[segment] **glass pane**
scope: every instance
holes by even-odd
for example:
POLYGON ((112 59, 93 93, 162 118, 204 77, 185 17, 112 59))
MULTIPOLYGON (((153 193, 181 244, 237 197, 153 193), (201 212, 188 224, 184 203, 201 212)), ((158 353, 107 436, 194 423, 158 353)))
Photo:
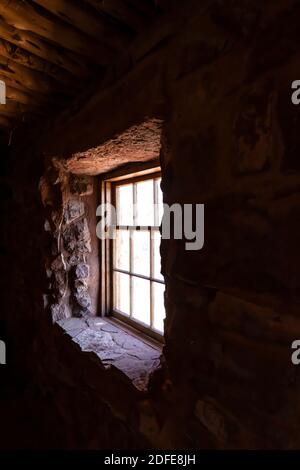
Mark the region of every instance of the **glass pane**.
POLYGON ((137 194, 137 206, 136 208, 137 212, 136 225, 141 226, 154 226, 154 210, 153 187, 153 180, 145 180, 147 181, 140 182, 136 184, 137 194))
POLYGON ((161 178, 155 180, 156 187, 157 201, 156 200, 158 217, 157 225, 159 226, 161 223, 163 215, 163 193, 162 193, 160 185, 161 185, 161 178))
POLYGON ((128 185, 121 185, 116 188, 116 197, 117 219, 117 225, 133 225, 133 184, 128 185))
POLYGON ((114 268, 129 271, 130 269, 129 245, 129 230, 116 230, 116 237, 114 243, 115 243, 114 258, 114 268))
POLYGON ((153 277, 156 279, 160 280, 164 280, 164 279, 161 273, 161 259, 160 250, 161 236, 159 231, 154 229, 153 234, 153 249, 154 253, 153 272, 153 277))
POLYGON ((142 279, 136 277, 132 277, 133 289, 133 295, 132 316, 133 318, 140 321, 149 326, 150 326, 150 281, 142 279))
POLYGON ((154 315, 153 323, 153 327, 158 331, 163 333, 164 329, 164 325, 163 321, 165 317, 164 296, 165 287, 164 284, 153 282, 152 286, 153 290, 153 317, 154 315))
POLYGON ((150 276, 150 231, 133 231, 132 233, 133 241, 132 239, 133 259, 133 263, 132 272, 136 274, 140 274, 146 276, 150 276))
POLYGON ((114 272, 114 308, 127 315, 131 314, 130 313, 130 276, 122 273, 114 272))

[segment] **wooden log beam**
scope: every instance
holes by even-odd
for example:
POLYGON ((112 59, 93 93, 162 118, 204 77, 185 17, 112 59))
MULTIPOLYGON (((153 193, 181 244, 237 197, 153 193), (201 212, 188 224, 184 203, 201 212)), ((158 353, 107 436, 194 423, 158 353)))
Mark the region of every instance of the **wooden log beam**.
MULTIPOLYGON (((26 93, 23 93, 11 87, 7 87, 7 103, 10 107, 12 104, 24 106, 25 105, 26 109, 18 107, 18 109, 29 113, 36 114, 45 115, 49 116, 49 114, 54 115, 58 113, 66 106, 66 102, 60 97, 56 100, 52 95, 46 102, 38 101, 34 96, 33 98, 26 93)), ((0 110, 4 109, 4 105, 0 110)))
POLYGON ((68 89, 52 79, 39 72, 35 71, 16 63, 9 59, 0 55, 0 73, 2 76, 10 78, 17 81, 30 90, 36 91, 42 94, 46 94, 50 93, 54 91, 68 92, 68 89))
POLYGON ((27 92, 22 91, 9 85, 8 86, 6 82, 6 95, 8 100, 15 101, 25 105, 30 105, 34 107, 35 106, 39 107, 43 105, 46 105, 51 101, 42 95, 38 95, 38 98, 36 95, 30 94, 27 92))
POLYGON ((49 99, 47 95, 43 95, 36 92, 33 92, 24 86, 24 84, 20 81, 19 81, 18 77, 10 78, 12 77, 5 76, 2 74, 0 69, 0 79, 4 81, 6 85, 6 88, 10 88, 27 95, 31 97, 29 98, 35 99, 42 103, 47 103, 49 99))
POLYGON ((20 85, 15 81, 6 77, 1 76, 0 72, 0 79, 4 80, 6 84, 6 90, 7 98, 13 101, 19 102, 23 104, 31 104, 32 106, 41 107, 48 110, 51 109, 57 112, 65 107, 70 101, 70 96, 65 95, 61 94, 52 93, 51 95, 42 95, 36 92, 32 92, 32 91, 20 85))
POLYGON ((66 85, 72 85, 74 82, 74 77, 69 73, 60 68, 36 56, 5 40, 0 39, 0 55, 17 63, 21 65, 50 76, 59 82, 63 83, 66 85))
POLYGON ((24 2, 21 0, 2 0, 1 9, 1 15, 7 23, 18 29, 32 32, 62 47, 77 53, 89 59, 93 63, 102 64, 102 65, 111 63, 116 58, 116 51, 108 46, 97 43, 87 36, 83 34, 67 24, 60 21, 53 21, 49 19, 48 15, 44 15, 30 3, 24 2))
POLYGON ((34 96, 30 95, 12 87, 8 86, 6 86, 6 94, 7 100, 10 100, 18 102, 26 105, 27 104, 33 104, 33 105, 37 102, 34 100, 34 96))
POLYGON ((105 13, 117 19, 135 31, 140 31, 144 27, 146 22, 146 18, 134 9, 130 8, 123 0, 85 0, 100 13, 105 13))
POLYGON ((98 41, 108 45, 118 50, 122 50, 130 38, 123 32, 112 26, 105 24, 103 17, 91 14, 91 13, 84 9, 79 7, 76 3, 69 0, 33 0, 34 2, 43 7, 64 21, 66 21, 80 30, 98 41))
MULTIPOLYGON (((49 43, 42 41, 38 36, 27 31, 22 31, 8 24, 0 16, 0 37, 20 47, 24 50, 29 52, 51 63, 68 71, 74 75, 81 77, 87 76, 89 71, 87 67, 83 62, 79 63, 70 51, 61 50, 49 43)), ((1 13, 1 7, 0 9, 0 15, 1 13)))

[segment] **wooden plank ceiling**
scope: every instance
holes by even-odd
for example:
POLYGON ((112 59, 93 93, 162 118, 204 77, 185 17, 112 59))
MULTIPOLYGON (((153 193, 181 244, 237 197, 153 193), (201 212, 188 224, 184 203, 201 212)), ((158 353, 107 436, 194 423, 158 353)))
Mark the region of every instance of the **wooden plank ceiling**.
POLYGON ((171 0, 0 0, 0 79, 6 83, 7 93, 7 105, 0 105, 0 133, 9 132, 24 120, 30 122, 57 112, 62 108, 93 78, 104 72, 105 68, 113 63, 144 28, 156 19, 166 8, 171 0))

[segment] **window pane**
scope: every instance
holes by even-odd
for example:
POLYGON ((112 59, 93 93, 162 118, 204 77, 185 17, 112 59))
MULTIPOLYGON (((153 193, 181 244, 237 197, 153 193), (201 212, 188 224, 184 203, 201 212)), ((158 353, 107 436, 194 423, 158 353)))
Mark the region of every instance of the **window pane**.
POLYGON ((114 260, 114 268, 129 271, 130 269, 129 245, 129 230, 116 230, 116 238, 114 242, 115 243, 114 260))
POLYGON ((116 197, 117 219, 117 225, 133 225, 133 184, 128 185, 121 185, 116 188, 116 197))
POLYGON ((154 232, 153 230, 153 248, 154 254, 153 273, 153 277, 156 279, 160 280, 164 280, 164 279, 161 273, 161 259, 160 250, 161 236, 159 231, 155 230, 154 232))
POLYGON ((153 187, 153 180, 145 180, 147 181, 140 182, 136 184, 137 194, 137 206, 136 208, 137 212, 136 225, 143 226, 154 226, 154 210, 153 187))
POLYGON ((150 281, 134 277, 132 277, 133 296, 132 315, 133 318, 140 321, 149 326, 150 324, 150 281))
POLYGON ((132 239, 133 259, 133 263, 132 272, 136 274, 140 274, 146 276, 150 276, 150 231, 136 231, 136 230, 132 232, 133 241, 132 239))
POLYGON ((118 310, 127 315, 131 314, 130 313, 130 276, 122 273, 114 272, 114 308, 118 310))
POLYGON ((157 225, 159 226, 161 223, 163 215, 163 196, 160 185, 161 185, 161 178, 155 180, 156 187, 157 201, 156 200, 158 217, 157 225))
POLYGON ((153 290, 153 302, 154 300, 153 309, 154 314, 153 312, 154 317, 153 322, 153 327, 158 331, 163 333, 164 329, 164 325, 163 321, 165 317, 164 296, 165 287, 164 284, 153 282, 152 286, 153 290))

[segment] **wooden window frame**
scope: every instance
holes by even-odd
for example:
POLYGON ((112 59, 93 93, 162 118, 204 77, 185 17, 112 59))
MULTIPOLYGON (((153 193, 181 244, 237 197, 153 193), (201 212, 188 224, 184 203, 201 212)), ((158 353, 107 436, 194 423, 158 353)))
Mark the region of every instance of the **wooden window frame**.
MULTIPOLYGON (((163 343, 163 334, 153 328, 154 310, 154 305, 153 282, 165 284, 164 280, 158 280, 153 277, 154 241, 150 233, 152 230, 159 231, 157 208, 154 204, 154 219, 157 225, 149 227, 129 226, 117 226, 117 229, 125 228, 130 231, 137 230, 145 230, 149 231, 150 241, 150 276, 139 275, 132 272, 132 236, 129 237, 130 243, 130 270, 126 271, 119 269, 115 269, 113 265, 113 240, 108 239, 100 241, 101 245, 101 293, 100 297, 101 301, 101 315, 118 321, 128 326, 136 332, 163 343), (132 279, 133 277, 150 280, 150 311, 151 325, 148 326, 132 318, 132 294, 130 296, 130 316, 125 315, 113 308, 113 272, 118 272, 126 274, 130 276, 130 288, 132 293, 132 279)), ((110 175, 105 175, 101 182, 101 203, 109 203, 115 206, 116 188, 117 186, 135 183, 161 177, 161 170, 159 166, 151 166, 137 172, 123 172, 110 175)), ((157 195, 154 191, 154 198, 153 203, 157 202, 157 195)), ((136 194, 133 197, 133 204, 136 199, 136 194)))

